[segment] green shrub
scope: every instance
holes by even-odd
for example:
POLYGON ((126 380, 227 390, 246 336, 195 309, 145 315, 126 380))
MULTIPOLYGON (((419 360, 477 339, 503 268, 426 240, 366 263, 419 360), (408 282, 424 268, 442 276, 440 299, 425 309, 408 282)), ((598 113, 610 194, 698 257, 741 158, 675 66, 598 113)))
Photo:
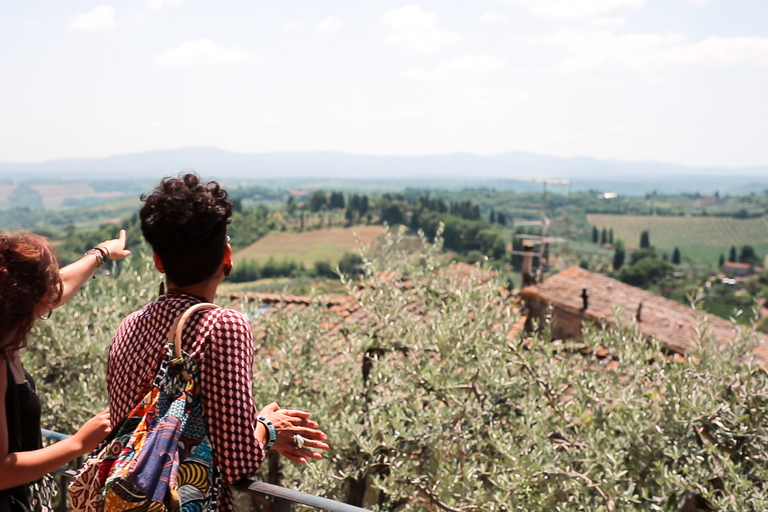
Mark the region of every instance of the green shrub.
MULTIPOLYGON (((664 357, 658 344, 648 343, 633 325, 584 330, 586 344, 606 347, 612 356, 602 361, 593 354, 584 355, 548 338, 547 329, 527 339, 508 337, 519 316, 512 301, 498 289, 499 283, 441 271, 441 246, 425 243, 415 259, 390 232, 376 256, 364 255, 362 290, 350 283, 350 292, 370 317, 329 330, 326 320, 342 321, 320 298, 301 313, 277 309, 259 318, 261 337, 255 359, 254 394, 259 405, 275 400, 283 406, 309 410, 327 432, 332 449, 323 460, 303 467, 287 463, 282 467, 283 485, 380 510, 536 511, 541 510, 676 510, 685 493, 703 496, 724 511, 767 510, 768 500, 764 486, 768 475, 768 381, 765 372, 747 358, 755 341, 751 331, 742 329, 733 344, 721 349, 704 327, 683 363, 664 357), (406 278, 413 286, 392 286, 406 278)), ((48 322, 39 322, 24 361, 38 381, 44 404, 43 425, 68 433, 105 404, 104 365, 110 338, 122 317, 154 298, 159 278, 147 256, 136 250, 131 262, 112 276, 100 276, 48 322)), ((247 304, 246 309, 253 315, 259 304, 247 304)))

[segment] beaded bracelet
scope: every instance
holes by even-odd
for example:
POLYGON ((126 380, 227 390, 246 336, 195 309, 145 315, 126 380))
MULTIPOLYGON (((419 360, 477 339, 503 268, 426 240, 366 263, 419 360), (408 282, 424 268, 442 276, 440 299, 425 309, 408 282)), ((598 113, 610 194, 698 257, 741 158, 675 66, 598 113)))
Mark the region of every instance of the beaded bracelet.
POLYGON ((260 422, 266 427, 269 432, 269 440, 265 448, 268 450, 273 446, 276 440, 277 434, 275 427, 269 419, 259 414, 256 419, 260 422))
POLYGON ((85 255, 94 255, 97 259, 99 268, 102 264, 103 265, 108 258, 108 253, 103 247, 97 246, 85 252, 85 255))

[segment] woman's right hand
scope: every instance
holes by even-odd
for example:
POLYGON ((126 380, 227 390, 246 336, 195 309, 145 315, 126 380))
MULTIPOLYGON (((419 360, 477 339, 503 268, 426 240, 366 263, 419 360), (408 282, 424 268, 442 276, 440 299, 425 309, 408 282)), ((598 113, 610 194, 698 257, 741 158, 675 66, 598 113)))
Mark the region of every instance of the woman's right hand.
POLYGON ((96 449, 99 445, 107 436, 111 430, 110 421, 110 412, 108 407, 87 421, 78 431, 73 437, 77 438, 82 446, 82 453, 88 453, 96 449))
POLYGON ((121 229, 118 238, 104 241, 97 245, 108 251, 108 260, 122 260, 131 254, 131 251, 125 248, 127 239, 126 233, 125 229, 121 229))

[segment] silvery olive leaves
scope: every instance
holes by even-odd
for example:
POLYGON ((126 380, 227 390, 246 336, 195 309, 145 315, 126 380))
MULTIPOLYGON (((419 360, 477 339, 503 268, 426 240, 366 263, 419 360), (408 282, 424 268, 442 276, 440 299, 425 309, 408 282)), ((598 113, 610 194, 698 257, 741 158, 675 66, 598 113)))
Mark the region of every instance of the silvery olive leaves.
MULTIPOLYGON (((263 315, 258 303, 239 304, 256 321, 256 359, 254 389, 256 401, 309 410, 328 435, 332 448, 323 460, 302 467, 284 462, 280 473, 285 486, 374 509, 391 511, 688 510, 759 511, 768 509, 766 462, 768 458, 768 378, 749 357, 753 342, 749 328, 727 349, 718 348, 707 334, 705 320, 694 350, 682 361, 665 355, 661 347, 642 338, 632 325, 585 329, 583 343, 552 340, 544 324, 531 336, 518 331, 521 306, 481 267, 459 268, 448 265, 439 242, 404 240, 398 232, 388 232, 382 245, 363 251, 362 275, 349 283, 350 307, 340 311, 319 296, 306 308, 275 307, 263 315)), ((104 369, 108 342, 121 317, 155 297, 158 281, 148 257, 135 253, 130 264, 90 282, 87 289, 36 329, 24 359, 44 394, 44 425, 68 433, 105 404, 104 369)))

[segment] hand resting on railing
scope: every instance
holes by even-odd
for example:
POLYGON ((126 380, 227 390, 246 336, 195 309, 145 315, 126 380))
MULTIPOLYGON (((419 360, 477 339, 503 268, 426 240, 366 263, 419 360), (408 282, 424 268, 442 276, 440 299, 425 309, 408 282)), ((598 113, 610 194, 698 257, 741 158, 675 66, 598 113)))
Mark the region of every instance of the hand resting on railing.
POLYGON ((295 463, 307 463, 309 459, 321 459, 323 455, 310 449, 328 450, 329 446, 325 443, 327 436, 319 427, 318 423, 310 419, 311 414, 305 411, 280 408, 278 404, 273 402, 262 409, 259 413, 268 418, 273 424, 277 433, 277 438, 273 447, 282 455, 295 463), (294 436, 298 433, 304 440, 303 447, 297 447, 294 442, 294 436))

